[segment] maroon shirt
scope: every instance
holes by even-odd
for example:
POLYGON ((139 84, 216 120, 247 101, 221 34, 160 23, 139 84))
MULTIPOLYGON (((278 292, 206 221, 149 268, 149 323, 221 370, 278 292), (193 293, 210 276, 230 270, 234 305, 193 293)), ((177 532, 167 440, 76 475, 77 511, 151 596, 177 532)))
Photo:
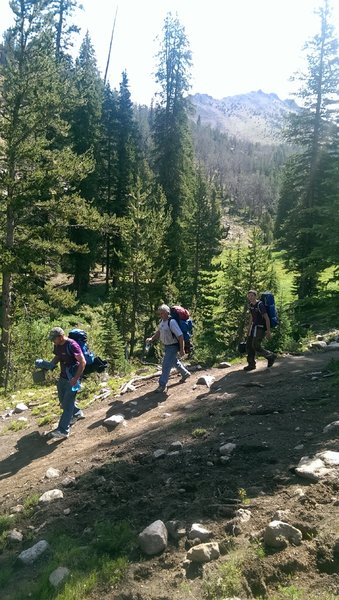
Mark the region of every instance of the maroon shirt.
POLYGON ((76 366, 76 368, 79 364, 78 356, 82 354, 81 348, 77 342, 69 338, 67 338, 66 342, 61 345, 54 346, 54 353, 59 359, 61 370, 60 376, 63 378, 68 379, 67 373, 66 369, 76 366))
POLYGON ((254 305, 252 304, 249 305, 249 309, 252 317, 252 325, 255 326, 265 326, 266 324, 263 315, 267 313, 266 307, 262 301, 258 300, 254 305))

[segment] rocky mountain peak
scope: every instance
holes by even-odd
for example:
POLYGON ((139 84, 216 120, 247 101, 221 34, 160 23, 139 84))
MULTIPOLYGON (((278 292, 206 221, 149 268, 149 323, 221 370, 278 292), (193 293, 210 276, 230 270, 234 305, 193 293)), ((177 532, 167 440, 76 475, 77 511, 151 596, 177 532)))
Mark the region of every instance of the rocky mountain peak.
POLYGON ((299 109, 293 99, 282 100, 274 93, 268 94, 260 90, 242 94, 225 97, 219 100, 205 94, 196 94, 190 97, 191 102, 194 108, 194 120, 200 119, 201 123, 210 126, 228 134, 254 143, 258 142, 270 144, 277 144, 282 142, 281 135, 287 115, 291 112, 295 112, 299 109))

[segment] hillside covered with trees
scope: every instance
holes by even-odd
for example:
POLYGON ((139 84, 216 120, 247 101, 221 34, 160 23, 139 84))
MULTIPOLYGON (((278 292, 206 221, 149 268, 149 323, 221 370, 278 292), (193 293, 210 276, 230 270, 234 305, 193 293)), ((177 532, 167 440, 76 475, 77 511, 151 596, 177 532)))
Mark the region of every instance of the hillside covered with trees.
MULTIPOLYGON (((50 351, 46 337, 51 325, 80 325, 89 330, 96 349, 108 358, 112 373, 126 370, 126 359, 140 356, 146 336, 154 329, 159 302, 180 303, 190 308, 194 316, 196 358, 209 364, 226 354, 234 355, 245 326, 245 294, 249 288, 280 290, 271 250, 279 250, 288 272, 293 272, 296 297, 295 310, 280 301, 282 326, 272 342, 275 350, 296 349, 305 332, 301 326, 311 319, 308 308, 324 304, 323 271, 338 281, 339 180, 338 43, 331 21, 329 3, 325 0, 319 11, 319 34, 306 44, 307 71, 299 76, 303 110, 292 113, 286 128, 286 144, 273 147, 245 142, 192 120, 189 100, 191 56, 189 41, 177 17, 166 16, 155 62, 159 93, 151 107, 132 105, 127 72, 122 73, 119 89, 113 89, 99 74, 94 49, 87 33, 76 58, 71 57, 71 43, 77 31, 73 18, 77 0, 11 1, 15 24, 5 34, 0 51, 0 163, 1 327, 0 366, 1 384, 7 392, 29 381, 35 357, 50 351), (245 221, 250 243, 227 244, 228 216, 245 221), (100 274, 100 285, 93 286, 93 273, 100 274)), ((329 326, 335 301, 332 290, 327 312, 329 326)))

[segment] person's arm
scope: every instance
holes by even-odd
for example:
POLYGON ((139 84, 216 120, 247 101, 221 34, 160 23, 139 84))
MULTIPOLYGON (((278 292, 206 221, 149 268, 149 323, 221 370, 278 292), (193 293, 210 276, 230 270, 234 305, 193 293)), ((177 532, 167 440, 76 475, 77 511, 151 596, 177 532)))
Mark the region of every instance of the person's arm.
POLYGON ((55 355, 51 361, 50 361, 54 366, 55 367, 60 361, 59 357, 55 355))
POLYGON ((263 315, 262 315, 265 321, 266 327, 266 337, 270 338, 271 336, 270 322, 269 317, 266 311, 263 315))
POLYGON ((250 313, 249 327, 248 328, 247 336, 250 336, 251 331, 253 322, 252 314, 250 313))
POLYGON ((184 347, 184 340, 183 335, 181 335, 176 339, 178 339, 179 345, 179 352, 180 356, 184 356, 185 352, 184 347))
POLYGON ((180 356, 184 356, 185 352, 184 347, 184 340, 182 332, 179 326, 173 318, 169 322, 169 328, 170 330, 177 340, 179 344, 179 352, 180 356), (174 331, 173 329, 174 326, 174 331))
POLYGON ((149 343, 153 343, 157 341, 160 337, 160 330, 158 329, 152 336, 146 339, 146 342, 149 343))
POLYGON ((71 387, 75 385, 78 380, 81 376, 84 370, 86 365, 86 361, 82 353, 74 355, 78 363, 78 366, 76 371, 74 375, 69 381, 71 387))

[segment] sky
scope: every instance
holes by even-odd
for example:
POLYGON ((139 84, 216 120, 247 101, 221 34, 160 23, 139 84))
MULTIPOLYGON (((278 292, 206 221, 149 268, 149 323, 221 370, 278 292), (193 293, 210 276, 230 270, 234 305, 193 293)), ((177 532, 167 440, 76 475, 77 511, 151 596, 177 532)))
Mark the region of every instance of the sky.
MULTIPOLYGON (((100 72, 104 74, 114 17, 117 13, 109 73, 109 81, 113 87, 118 87, 123 69, 127 71, 132 100, 137 103, 149 105, 157 89, 154 77, 157 63, 156 55, 159 50, 165 16, 169 12, 176 15, 185 29, 192 53, 191 93, 205 93, 217 99, 260 89, 267 93, 276 93, 281 99, 290 98, 296 89, 289 79, 303 64, 305 54, 302 50, 304 43, 319 30, 319 18, 313 13, 323 0, 207 0, 122 0, 81 0, 84 10, 76 13, 75 21, 82 30, 74 49, 79 48, 79 43, 88 29, 95 50, 100 72)), ((12 23, 8 0, 0 0, 0 33, 12 23)), ((339 0, 332 0, 333 21, 338 33, 339 27, 339 0)))

